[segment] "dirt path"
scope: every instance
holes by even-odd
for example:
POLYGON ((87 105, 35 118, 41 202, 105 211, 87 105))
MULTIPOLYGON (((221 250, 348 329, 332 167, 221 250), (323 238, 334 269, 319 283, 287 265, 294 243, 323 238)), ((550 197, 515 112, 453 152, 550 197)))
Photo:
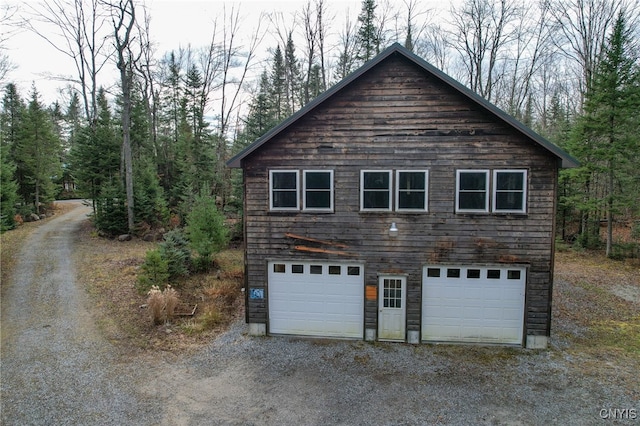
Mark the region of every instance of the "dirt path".
POLYGON ((47 424, 126 424, 132 419, 145 417, 153 423, 149 404, 139 400, 132 389, 130 380, 123 377, 131 373, 129 364, 119 365, 117 353, 109 343, 103 340, 95 328, 89 312, 85 293, 74 279, 75 274, 72 259, 74 232, 90 210, 81 206, 38 227, 24 244, 15 269, 2 300, 1 372, 2 386, 2 425, 47 424))

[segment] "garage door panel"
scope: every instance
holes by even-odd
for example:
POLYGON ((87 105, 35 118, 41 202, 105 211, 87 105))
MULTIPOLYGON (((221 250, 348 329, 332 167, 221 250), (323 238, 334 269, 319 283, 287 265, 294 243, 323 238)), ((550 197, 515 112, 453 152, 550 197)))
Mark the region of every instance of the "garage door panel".
POLYGON ((521 344, 522 340, 524 316, 524 297, 526 282, 526 269, 519 267, 499 267, 427 266, 423 272, 422 337, 424 341, 473 342, 521 344), (440 269, 440 276, 428 276, 427 269, 440 269))
POLYGON ((269 332, 275 334, 287 334, 317 336, 362 338, 364 318, 364 281, 362 265, 348 265, 332 263, 278 261, 268 263, 269 332), (359 274, 348 275, 349 266, 356 266, 350 270, 359 274))

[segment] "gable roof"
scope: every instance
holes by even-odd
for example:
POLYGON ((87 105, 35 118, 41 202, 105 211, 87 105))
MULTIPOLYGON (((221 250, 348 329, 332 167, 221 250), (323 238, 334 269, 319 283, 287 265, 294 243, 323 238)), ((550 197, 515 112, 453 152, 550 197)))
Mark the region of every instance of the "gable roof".
POLYGON ((228 161, 227 166, 237 168, 241 167, 241 161, 276 136, 354 81, 389 57, 395 54, 400 54, 467 98, 489 112, 561 159, 563 168, 577 167, 579 162, 559 147, 535 132, 513 117, 480 96, 462 84, 397 43, 395 43, 341 81, 320 95, 301 109, 273 128, 228 161))

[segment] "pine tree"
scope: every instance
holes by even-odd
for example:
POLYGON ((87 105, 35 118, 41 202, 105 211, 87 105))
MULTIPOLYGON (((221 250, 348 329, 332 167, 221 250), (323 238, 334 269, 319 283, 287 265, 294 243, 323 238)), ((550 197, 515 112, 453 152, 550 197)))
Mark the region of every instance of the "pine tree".
POLYGON ((31 99, 25 112, 24 118, 18 134, 18 147, 17 154, 25 168, 26 181, 32 191, 28 200, 33 202, 36 213, 40 213, 40 205, 45 202, 52 201, 55 196, 55 188, 52 179, 61 177, 60 153, 60 137, 55 132, 52 118, 47 110, 41 105, 37 89, 33 87, 31 95, 31 99))
POLYGON ((280 46, 277 47, 273 55, 270 77, 271 82, 269 91, 271 107, 276 121, 279 122, 285 119, 289 115, 287 106, 286 87, 286 72, 284 62, 284 60, 280 46))
POLYGON ((181 101, 183 95, 181 68, 173 50, 161 62, 164 78, 161 82, 163 89, 161 93, 161 105, 159 113, 160 116, 158 134, 160 149, 158 153, 158 168, 161 178, 161 185, 168 196, 170 205, 176 205, 173 188, 177 182, 180 171, 178 167, 178 141, 180 137, 181 101))
MULTIPOLYGON (((181 135, 186 157, 183 165, 187 166, 185 182, 192 190, 199 190, 203 185, 211 187, 213 183, 215 170, 214 165, 214 156, 212 139, 208 129, 208 123, 204 120, 203 89, 203 82, 201 73, 196 66, 192 65, 188 70, 186 76, 186 84, 182 106, 182 110, 189 126, 189 132, 181 135)), ((182 120, 183 126, 186 121, 182 120)))
MULTIPOLYGON (((118 186, 117 180, 121 178, 120 169, 121 151, 120 143, 117 137, 112 114, 108 104, 105 90, 101 88, 98 93, 97 100, 97 121, 91 125, 77 129, 77 136, 71 151, 71 169, 81 194, 95 201, 102 192, 103 186, 106 184, 118 186)), ((94 213, 96 213, 96 206, 94 202, 94 213)))
POLYGON ((15 228, 15 222, 14 217, 16 213, 15 205, 18 198, 17 190, 18 186, 14 179, 15 165, 9 159, 7 155, 8 147, 2 144, 0 147, 0 232, 15 228))
POLYGON ((65 155, 63 161, 63 174, 62 178, 65 197, 75 197, 76 179, 72 168, 73 158, 73 152, 82 131, 82 116, 79 95, 74 91, 64 116, 67 137, 65 151, 65 155))
POLYGON ((375 0, 362 0, 362 9, 358 18, 359 26, 357 37, 357 43, 359 48, 357 57, 361 62, 365 62, 371 59, 379 53, 381 40, 379 38, 378 33, 379 33, 375 23, 376 18, 375 11, 377 7, 375 0))
POLYGON ((30 187, 27 183, 26 166, 19 155, 19 147, 18 142, 20 129, 24 118, 26 107, 19 94, 16 85, 12 83, 5 86, 5 92, 3 98, 3 108, 0 116, 2 133, 1 131, 0 138, 4 150, 3 155, 6 155, 7 162, 14 166, 13 179, 17 185, 18 200, 29 200, 30 187))
POLYGON ((586 95, 583 115, 578 122, 571 147, 573 153, 584 163, 581 171, 584 185, 584 200, 581 207, 593 225, 582 231, 597 238, 597 223, 603 213, 607 218, 606 255, 612 255, 614 217, 625 209, 638 209, 638 171, 640 152, 638 111, 640 107, 640 72, 637 53, 632 47, 631 33, 622 14, 617 19, 604 51, 603 57, 597 67, 592 80, 592 84, 586 95))
POLYGON ((295 55, 295 46, 292 38, 292 34, 290 31, 287 41, 284 58, 285 75, 286 85, 285 89, 287 100, 287 116, 292 114, 302 106, 303 93, 302 92, 302 82, 300 66, 295 55))

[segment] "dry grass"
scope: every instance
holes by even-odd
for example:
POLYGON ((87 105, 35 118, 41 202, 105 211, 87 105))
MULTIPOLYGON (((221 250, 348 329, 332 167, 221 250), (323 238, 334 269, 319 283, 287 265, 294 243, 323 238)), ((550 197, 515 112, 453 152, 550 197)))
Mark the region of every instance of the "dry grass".
POLYGON ((640 269, 634 260, 618 261, 608 259, 601 254, 568 252, 557 253, 556 262, 556 278, 558 282, 554 296, 554 313, 557 320, 574 325, 574 347, 579 346, 581 350, 598 351, 623 351, 640 356, 640 299, 633 300, 633 294, 640 294, 640 269), (622 290, 627 291, 630 296, 626 298, 620 296, 622 290))
POLYGON ((151 290, 148 292, 147 305, 148 311, 150 312, 151 318, 154 324, 160 324, 163 320, 163 312, 165 307, 165 303, 163 295, 161 290, 156 286, 152 286, 151 290))
POLYGON ((156 315, 151 312, 152 306, 146 295, 139 295, 136 289, 137 273, 145 258, 146 252, 157 247, 157 243, 145 242, 137 239, 127 242, 120 242, 97 237, 88 223, 82 231, 78 241, 80 246, 77 253, 76 266, 82 281, 86 285, 96 302, 96 315, 102 329, 112 341, 130 349, 141 350, 149 349, 175 351, 185 350, 199 345, 225 330, 229 323, 242 313, 241 289, 243 273, 243 262, 242 251, 238 249, 227 250, 218 254, 214 260, 218 269, 206 274, 196 274, 170 284, 176 293, 160 295, 160 312, 156 315), (193 316, 184 315, 191 312, 197 304, 197 309, 193 316), (173 309, 175 317, 171 318, 173 309))

